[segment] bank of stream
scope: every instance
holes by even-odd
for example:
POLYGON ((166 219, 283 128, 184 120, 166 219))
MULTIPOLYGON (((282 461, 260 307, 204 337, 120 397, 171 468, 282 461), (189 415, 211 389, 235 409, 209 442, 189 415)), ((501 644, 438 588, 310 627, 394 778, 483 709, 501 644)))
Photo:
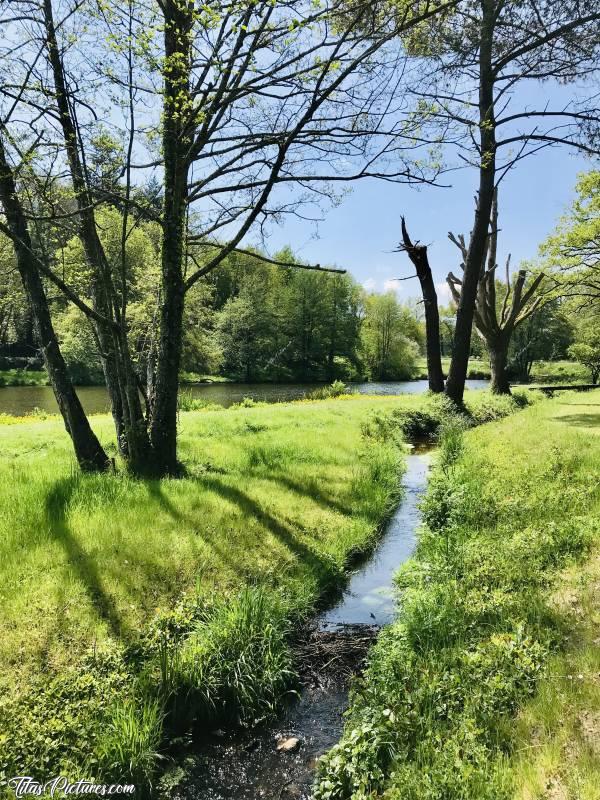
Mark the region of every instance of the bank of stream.
POLYGON ((200 746, 191 745, 172 776, 179 786, 167 794, 179 800, 309 800, 317 759, 337 742, 341 736, 350 680, 360 669, 379 628, 392 620, 396 609, 393 577, 398 568, 413 553, 416 532, 420 522, 419 500, 426 486, 430 457, 426 448, 416 448, 407 456, 402 499, 377 547, 368 560, 353 574, 341 599, 317 618, 312 627, 297 644, 297 654, 302 680, 301 692, 274 723, 248 731, 213 731, 200 746))

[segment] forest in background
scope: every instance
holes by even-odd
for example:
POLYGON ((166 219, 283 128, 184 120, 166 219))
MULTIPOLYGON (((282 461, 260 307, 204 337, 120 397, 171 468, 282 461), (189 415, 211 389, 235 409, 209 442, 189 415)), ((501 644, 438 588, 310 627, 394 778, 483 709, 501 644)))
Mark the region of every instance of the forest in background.
MULTIPOLYGON (((189 380, 220 377, 249 382, 408 380, 422 376, 425 347, 425 325, 421 301, 402 301, 393 289, 383 293, 369 292, 349 274, 295 268, 301 260, 288 247, 270 257, 258 250, 232 252, 219 269, 197 283, 190 292, 184 312, 182 378, 189 380)), ((509 375, 515 382, 528 382, 534 362, 560 361, 576 354, 594 322, 576 312, 580 302, 565 297, 564 281, 559 292, 555 292, 512 334, 509 356, 509 375)), ((127 267, 131 282, 129 337, 138 371, 146 372, 158 310, 160 270, 160 238, 157 224, 141 221, 128 239, 126 251, 127 267)), ((43 366, 30 311, 15 269, 13 245, 7 238, 0 235, 0 369, 8 375, 6 383, 27 383, 27 376, 43 366)), ((73 381, 79 385, 102 385, 104 381, 99 349, 90 320, 61 294, 48 289, 52 312, 61 347, 73 381)), ((85 295, 90 276, 78 236, 56 241, 55 261, 61 265, 63 278, 85 295)), ((120 256, 122 214, 114 207, 104 208, 97 216, 105 251, 117 267, 120 256)), ((456 310, 452 303, 440 308, 440 340, 442 357, 451 357, 456 310)), ((470 370, 471 377, 488 377, 486 343, 474 334, 471 344, 471 357, 480 361, 470 370)), ((545 245, 545 261, 556 259, 554 234, 545 245)), ((497 279, 499 306, 505 285, 497 279)), ((542 269, 540 265, 528 265, 530 272, 542 269)))

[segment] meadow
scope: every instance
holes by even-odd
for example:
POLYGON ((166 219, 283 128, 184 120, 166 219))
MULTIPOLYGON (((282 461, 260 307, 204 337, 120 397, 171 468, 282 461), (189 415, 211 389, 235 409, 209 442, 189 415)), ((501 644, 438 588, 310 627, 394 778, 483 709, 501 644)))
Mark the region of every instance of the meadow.
POLYGON ((316 800, 383 798, 387 800, 490 800, 597 799, 600 762, 598 743, 600 712, 599 582, 600 508, 600 398, 595 394, 561 393, 556 399, 540 402, 517 415, 468 432, 456 419, 445 427, 423 507, 424 522, 415 556, 397 575, 401 604, 398 620, 384 631, 373 649, 365 675, 355 685, 343 738, 321 762, 316 800))
MULTIPOLYGON (((2 679, 0 709, 0 775, 40 773, 126 775, 147 787, 168 741, 193 728, 260 719, 271 714, 295 678, 288 645, 289 633, 320 603, 344 584, 349 565, 373 546, 399 497, 404 436, 433 434, 448 409, 443 401, 411 395, 400 397, 345 396, 337 399, 180 412, 180 443, 187 475, 179 480, 136 481, 121 471, 107 475, 82 475, 75 470, 66 433, 58 419, 6 418, 0 428, 0 586, 0 659, 2 679)), ((516 402, 477 391, 467 398, 475 421, 484 421, 515 411, 516 402)), ((104 445, 116 456, 109 418, 103 415, 92 419, 104 445)))

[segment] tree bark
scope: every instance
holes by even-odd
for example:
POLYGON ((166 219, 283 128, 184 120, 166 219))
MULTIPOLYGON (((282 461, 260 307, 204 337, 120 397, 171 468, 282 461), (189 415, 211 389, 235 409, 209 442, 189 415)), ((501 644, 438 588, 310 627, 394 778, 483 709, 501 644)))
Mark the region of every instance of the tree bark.
POLYGON ((2 141, 0 139, 0 197, 8 225, 13 235, 13 243, 18 270, 32 314, 35 331, 58 406, 66 428, 72 440, 78 464, 82 470, 102 472, 108 469, 110 461, 91 428, 69 377, 53 326, 44 287, 37 267, 25 215, 16 191, 14 177, 7 161, 2 141))
POLYGON ((478 286, 484 262, 495 187, 495 167, 496 151, 494 97, 494 76, 492 64, 492 50, 495 20, 495 0, 481 0, 483 9, 479 61, 479 114, 480 146, 479 188, 474 223, 465 264, 460 299, 458 306, 451 363, 445 393, 457 405, 462 405, 470 351, 471 338, 478 286))
POLYGON ((490 390, 496 394, 501 394, 510 395, 511 391, 507 373, 508 353, 508 343, 503 341, 494 341, 488 340, 487 343, 490 357, 491 377, 490 390))
POLYGON ((441 394, 444 390, 444 379, 441 360, 440 325, 437 296, 428 257, 426 246, 412 243, 407 231, 404 216, 401 220, 403 243, 404 247, 415 268, 420 282, 425 314, 427 363, 429 387, 430 391, 441 394))
POLYGON ((163 119, 164 188, 161 276, 162 304, 160 314, 156 375, 151 405, 150 437, 153 450, 156 470, 160 475, 174 475, 179 471, 177 456, 177 397, 182 344, 182 327, 185 295, 184 266, 189 159, 192 142, 188 117, 191 110, 190 87, 191 31, 194 9, 193 5, 177 0, 165 0, 163 5, 165 53, 163 119))
POLYGON ((125 331, 125 320, 121 319, 119 305, 115 298, 112 283, 111 269, 97 231, 92 196, 87 185, 78 147, 77 134, 67 91, 63 65, 58 46, 53 15, 52 0, 44 0, 44 10, 49 62, 52 70, 57 105, 71 177, 81 220, 79 234, 93 276, 92 287, 94 309, 113 324, 94 323, 119 446, 120 451, 127 458, 128 468, 135 473, 142 474, 150 470, 150 442, 134 369, 131 359, 125 331))

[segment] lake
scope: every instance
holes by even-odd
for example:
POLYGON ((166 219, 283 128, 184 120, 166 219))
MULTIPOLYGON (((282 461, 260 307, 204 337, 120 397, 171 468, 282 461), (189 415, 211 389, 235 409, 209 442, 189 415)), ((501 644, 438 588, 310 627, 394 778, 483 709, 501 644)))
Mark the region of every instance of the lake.
MULTIPOLYGON (((185 387, 192 395, 226 407, 239 402, 245 397, 250 397, 256 401, 277 402, 299 399, 324 384, 262 384, 240 383, 215 383, 190 386, 185 387)), ((0 413, 21 416, 29 413, 35 408, 51 413, 56 413, 58 409, 51 387, 23 386, 21 387, 0 387, 0 413)), ((422 393, 428 389, 427 380, 416 380, 401 382, 369 382, 348 384, 353 391, 363 394, 390 395, 422 393)), ((78 387, 77 392, 87 413, 101 413, 110 411, 107 393, 105 387, 78 387)), ((470 380, 465 383, 469 389, 486 389, 489 382, 481 380, 470 380)))

